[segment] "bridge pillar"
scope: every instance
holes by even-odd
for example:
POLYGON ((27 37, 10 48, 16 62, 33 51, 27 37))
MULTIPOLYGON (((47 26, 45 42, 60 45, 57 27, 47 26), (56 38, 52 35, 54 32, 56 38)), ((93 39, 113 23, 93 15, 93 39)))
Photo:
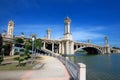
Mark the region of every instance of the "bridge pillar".
POLYGON ((61 47, 62 45, 61 49, 62 47, 62 51, 61 51, 63 55, 65 51, 64 50, 64 43, 63 41, 61 47))
POLYGON ((12 44, 12 46, 10 47, 12 47, 10 52, 10 56, 14 55, 14 44, 12 44))
POLYGON ((105 47, 104 47, 105 49, 105 53, 111 53, 110 48, 108 42, 108 38, 109 37, 105 36, 105 47))
POLYGON ((66 40, 65 43, 64 50, 64 54, 69 55, 73 55, 74 53, 74 42, 69 40, 66 40))
POLYGON ((73 56, 74 52, 74 43, 75 42, 71 41, 71 47, 70 45, 71 49, 70 47, 70 52, 73 56))
POLYGON ((45 42, 43 42, 43 49, 45 49, 45 42))
POLYGON ((61 43, 59 41, 59 53, 61 53, 61 43))
POLYGON ((76 44, 76 49, 78 49, 78 44, 76 44))
POLYGON ((54 52, 54 43, 52 41, 52 52, 54 52))
POLYGON ((111 47, 104 47, 105 49, 105 53, 111 54, 109 53, 111 53, 110 48, 111 47))
POLYGON ((69 41, 66 41, 66 47, 65 45, 66 49, 65 54, 69 54, 70 52, 69 48, 70 49, 69 41))

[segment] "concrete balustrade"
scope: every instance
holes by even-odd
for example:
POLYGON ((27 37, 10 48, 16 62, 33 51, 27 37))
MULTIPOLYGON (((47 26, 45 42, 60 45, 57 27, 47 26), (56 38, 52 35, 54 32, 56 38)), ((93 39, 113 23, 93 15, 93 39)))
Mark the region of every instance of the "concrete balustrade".
POLYGON ((86 65, 82 63, 79 63, 76 65, 70 61, 68 57, 66 57, 66 58, 61 55, 60 55, 48 50, 42 49, 43 50, 47 53, 49 54, 47 55, 51 55, 51 56, 59 59, 65 66, 74 80, 86 80, 86 65))
POLYGON ((82 63, 78 63, 78 79, 81 80, 86 80, 86 65, 82 63))

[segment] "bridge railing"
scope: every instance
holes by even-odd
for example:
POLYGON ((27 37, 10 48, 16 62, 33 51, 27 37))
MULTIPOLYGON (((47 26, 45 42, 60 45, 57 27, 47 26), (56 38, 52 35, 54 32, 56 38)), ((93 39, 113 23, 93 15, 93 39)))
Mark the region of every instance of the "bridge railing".
POLYGON ((61 56, 58 57, 58 58, 66 67, 73 78, 75 80, 79 80, 78 75, 78 69, 77 65, 73 64, 72 62, 65 58, 61 56))
POLYGON ((86 65, 82 63, 78 63, 77 65, 71 62, 68 58, 67 56, 66 58, 61 55, 55 53, 51 51, 44 49, 42 49, 46 52, 50 54, 47 55, 50 55, 59 59, 65 66, 74 80, 86 80, 86 65))

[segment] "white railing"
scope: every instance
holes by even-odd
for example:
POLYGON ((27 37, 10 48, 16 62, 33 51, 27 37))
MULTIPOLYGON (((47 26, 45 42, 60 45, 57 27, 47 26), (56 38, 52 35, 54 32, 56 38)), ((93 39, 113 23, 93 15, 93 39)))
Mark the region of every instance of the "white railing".
POLYGON ((78 77, 78 69, 77 65, 74 64, 70 61, 61 56, 58 57, 58 58, 66 67, 73 78, 75 80, 79 80, 78 77))
POLYGON ((82 63, 79 63, 76 65, 66 58, 61 56, 61 55, 55 53, 51 51, 46 49, 41 49, 43 50, 47 53, 50 53, 47 55, 50 55, 59 59, 65 66, 74 80, 86 80, 86 65, 82 63))

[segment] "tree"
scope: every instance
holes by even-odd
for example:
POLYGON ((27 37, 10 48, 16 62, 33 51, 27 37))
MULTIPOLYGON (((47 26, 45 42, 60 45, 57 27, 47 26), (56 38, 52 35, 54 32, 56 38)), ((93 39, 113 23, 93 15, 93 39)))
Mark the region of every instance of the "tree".
POLYGON ((120 47, 111 47, 114 49, 120 49, 120 47))
POLYGON ((41 49, 42 44, 40 39, 36 39, 35 42, 35 48, 37 49, 41 49))
POLYGON ((2 35, 0 33, 0 52, 1 52, 3 41, 2 35))
POLYGON ((3 62, 4 58, 5 46, 3 44, 3 39, 1 33, 0 35, 0 64, 3 62))
POLYGON ((25 49, 32 50, 32 41, 30 40, 28 40, 24 42, 24 47, 25 49))
POLYGON ((36 51, 35 56, 36 58, 36 53, 38 53, 38 50, 41 50, 42 44, 41 40, 40 39, 36 39, 35 42, 35 53, 36 51))
POLYGON ((36 51, 37 53, 39 49, 40 50, 42 46, 42 44, 41 40, 36 38, 36 34, 32 34, 31 36, 35 38, 34 43, 35 56, 36 58, 36 51))
POLYGON ((14 41, 16 41, 16 43, 24 43, 24 40, 22 38, 18 38, 14 41))
POLYGON ((5 52, 4 48, 2 48, 0 58, 0 65, 4 60, 4 50, 5 52))
POLYGON ((17 53, 19 53, 19 57, 16 57, 13 59, 18 61, 18 66, 22 66, 21 62, 25 60, 26 60, 26 56, 24 52, 26 51, 24 49, 20 49, 20 52, 17 53))
POLYGON ((17 38, 15 41, 15 46, 19 47, 23 47, 24 41, 22 38, 17 38))
POLYGON ((18 56, 20 57, 16 57, 13 59, 18 61, 18 66, 21 66, 21 62, 25 60, 26 59, 22 56, 18 56))
POLYGON ((31 51, 32 46, 31 41, 26 41, 24 45, 25 49, 25 51, 26 59, 32 58, 31 57, 29 51, 30 49, 31 51))

